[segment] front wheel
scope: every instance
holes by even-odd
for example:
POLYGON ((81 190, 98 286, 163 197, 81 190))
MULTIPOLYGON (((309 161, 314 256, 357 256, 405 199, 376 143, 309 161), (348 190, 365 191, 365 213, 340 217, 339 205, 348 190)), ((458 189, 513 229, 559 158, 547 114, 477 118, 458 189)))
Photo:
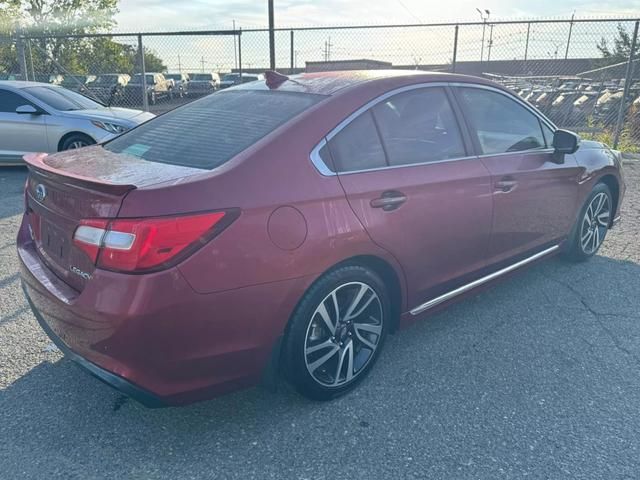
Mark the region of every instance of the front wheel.
POLYGON ((315 400, 328 400, 351 391, 368 373, 377 359, 385 338, 390 316, 390 301, 385 285, 376 273, 362 266, 348 265, 337 269, 320 278, 306 293, 294 313, 284 347, 285 364, 289 380, 302 395, 315 400))
POLYGON ((95 144, 94 140, 86 135, 78 133, 79 134, 74 134, 65 139, 61 146, 60 151, 64 151, 69 150, 82 148, 91 145, 95 144))
POLYGON ((569 239, 565 257, 573 261, 584 261, 595 255, 603 243, 609 228, 613 211, 613 204, 611 191, 607 185, 599 183, 594 188, 588 197, 580 213, 569 239))

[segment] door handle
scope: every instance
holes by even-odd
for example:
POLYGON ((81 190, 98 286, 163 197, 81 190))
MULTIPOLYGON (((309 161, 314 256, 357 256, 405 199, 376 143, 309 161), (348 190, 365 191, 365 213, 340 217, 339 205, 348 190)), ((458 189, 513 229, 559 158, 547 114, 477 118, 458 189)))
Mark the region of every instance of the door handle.
POLYGON ((396 191, 385 191, 380 197, 375 199, 371 200, 370 205, 373 208, 381 208, 385 211, 391 211, 399 208, 402 204, 406 202, 407 198, 403 193, 396 191))
POLYGON ((512 191, 517 186, 518 182, 511 177, 504 177, 494 185, 496 190, 502 192, 506 193, 512 191))

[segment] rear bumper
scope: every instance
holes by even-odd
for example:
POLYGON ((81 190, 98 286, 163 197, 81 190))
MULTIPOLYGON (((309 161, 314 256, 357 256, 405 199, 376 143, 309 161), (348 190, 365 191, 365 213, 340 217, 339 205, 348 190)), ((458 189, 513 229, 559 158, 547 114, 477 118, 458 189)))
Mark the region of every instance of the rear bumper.
POLYGON ((38 322, 43 330, 56 346, 63 352, 65 356, 72 360, 100 380, 150 408, 156 408, 168 405, 154 394, 148 391, 143 389, 122 377, 114 374, 89 361, 72 351, 53 331, 49 326, 33 303, 23 283, 23 289, 26 298, 38 322))
POLYGON ((196 293, 176 268, 147 275, 129 275, 97 270, 82 292, 77 292, 56 277, 41 261, 23 223, 18 238, 18 250, 23 288, 33 311, 46 332, 64 353, 100 379, 149 406, 189 404, 260 383, 271 358, 272 350, 282 332, 297 301, 312 279, 296 279, 207 294, 196 293))

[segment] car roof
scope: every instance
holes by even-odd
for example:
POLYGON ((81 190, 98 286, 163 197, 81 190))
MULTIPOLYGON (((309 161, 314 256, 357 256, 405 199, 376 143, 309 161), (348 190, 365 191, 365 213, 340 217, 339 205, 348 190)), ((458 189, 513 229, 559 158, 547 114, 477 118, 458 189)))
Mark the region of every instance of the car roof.
MULTIPOLYGON (((271 88, 272 90, 296 92, 301 92, 324 95, 334 95, 351 87, 366 88, 382 82, 390 89, 410 84, 436 82, 452 82, 475 83, 500 87, 497 84, 477 77, 448 73, 411 70, 352 70, 350 71, 336 71, 305 73, 289 76, 289 80, 271 88)), ((257 84, 245 84, 247 89, 267 89, 266 82, 257 84)))
POLYGON ((59 88, 58 86, 53 84, 40 82, 19 81, 15 80, 9 80, 5 81, 0 81, 0 86, 5 86, 16 89, 21 89, 30 87, 43 86, 59 88))

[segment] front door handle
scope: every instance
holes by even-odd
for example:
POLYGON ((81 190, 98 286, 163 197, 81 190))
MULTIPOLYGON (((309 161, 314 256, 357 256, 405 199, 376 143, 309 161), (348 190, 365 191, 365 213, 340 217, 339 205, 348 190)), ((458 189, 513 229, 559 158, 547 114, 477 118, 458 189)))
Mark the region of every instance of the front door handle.
POLYGON ((370 205, 373 208, 381 208, 385 211, 391 211, 399 208, 402 204, 406 202, 407 198, 403 193, 396 191, 385 191, 380 197, 375 199, 371 200, 370 205))
POLYGON ((504 177, 499 181, 494 184, 496 192, 497 191, 506 193, 514 190, 518 183, 516 180, 511 177, 504 177))

